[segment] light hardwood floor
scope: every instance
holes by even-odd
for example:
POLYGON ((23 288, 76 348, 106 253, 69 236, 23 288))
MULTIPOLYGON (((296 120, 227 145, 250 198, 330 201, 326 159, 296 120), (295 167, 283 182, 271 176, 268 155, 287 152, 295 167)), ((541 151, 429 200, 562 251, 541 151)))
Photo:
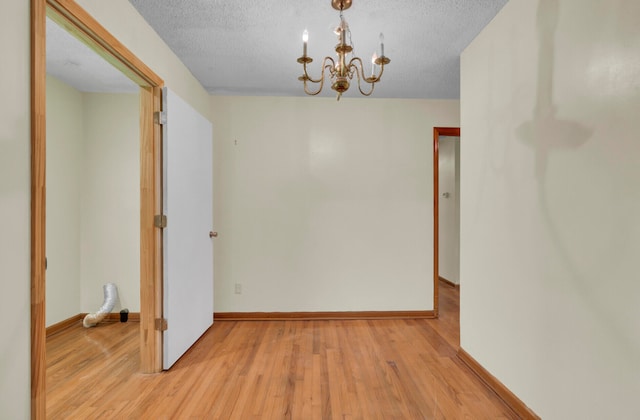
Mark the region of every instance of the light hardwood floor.
POLYGON ((445 285, 440 285, 441 318, 436 320, 316 321, 218 321, 170 371, 152 375, 139 374, 138 323, 111 323, 88 329, 73 327, 49 338, 47 342, 47 418, 55 419, 332 419, 517 419, 515 415, 458 360, 456 354, 459 344, 459 291, 445 285))

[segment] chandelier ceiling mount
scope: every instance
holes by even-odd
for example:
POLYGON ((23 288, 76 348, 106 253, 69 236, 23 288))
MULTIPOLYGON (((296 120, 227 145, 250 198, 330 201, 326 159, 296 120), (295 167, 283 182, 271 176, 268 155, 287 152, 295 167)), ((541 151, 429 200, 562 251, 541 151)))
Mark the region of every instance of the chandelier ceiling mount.
POLYGON ((350 8, 352 4, 352 0, 332 0, 332 7, 337 10, 340 11, 346 10, 350 8))

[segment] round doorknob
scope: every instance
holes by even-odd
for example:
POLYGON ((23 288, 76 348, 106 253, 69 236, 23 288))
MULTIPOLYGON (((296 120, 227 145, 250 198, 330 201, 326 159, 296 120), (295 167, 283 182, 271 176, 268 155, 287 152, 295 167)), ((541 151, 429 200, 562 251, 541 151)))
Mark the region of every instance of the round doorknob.
POLYGON ((212 231, 209 232, 209 237, 212 238, 216 238, 218 236, 218 232, 212 231))

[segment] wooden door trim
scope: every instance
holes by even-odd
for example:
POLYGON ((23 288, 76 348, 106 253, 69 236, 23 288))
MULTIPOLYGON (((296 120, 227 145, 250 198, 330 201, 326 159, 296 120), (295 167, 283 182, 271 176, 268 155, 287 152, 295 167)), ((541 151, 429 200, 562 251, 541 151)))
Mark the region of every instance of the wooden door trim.
POLYGON ((140 112, 141 216, 140 220, 141 274, 140 280, 141 294, 141 368, 144 373, 161 371, 161 333, 155 330, 154 319, 162 315, 162 285, 161 230, 154 227, 152 218, 161 211, 161 127, 154 123, 154 113, 160 111, 161 91, 164 81, 159 77, 73 0, 31 0, 31 96, 31 211, 30 256, 31 272, 30 276, 31 294, 31 419, 46 419, 46 319, 45 304, 46 200, 46 15, 50 17, 88 45, 140 86, 141 107, 140 112))
POLYGON ((31 55, 31 161, 31 187, 30 244, 31 320, 30 332, 31 344, 31 419, 45 419, 46 399, 46 364, 45 291, 45 253, 46 249, 45 224, 46 195, 45 182, 46 158, 46 121, 45 117, 46 107, 46 16, 45 2, 41 0, 31 0, 31 39, 30 43, 31 55))
POLYGON ((434 290, 433 294, 434 302, 433 304, 435 317, 439 317, 439 295, 438 291, 439 275, 439 136, 460 136, 460 127, 434 127, 433 136, 433 178, 434 182, 433 187, 433 214, 434 218, 433 223, 433 286, 434 290))

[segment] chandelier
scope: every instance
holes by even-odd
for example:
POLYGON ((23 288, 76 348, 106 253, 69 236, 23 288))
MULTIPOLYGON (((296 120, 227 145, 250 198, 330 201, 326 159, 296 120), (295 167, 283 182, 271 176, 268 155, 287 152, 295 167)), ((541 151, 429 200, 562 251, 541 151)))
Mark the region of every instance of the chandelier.
POLYGON ((382 76, 385 65, 390 63, 390 59, 384 56, 384 38, 381 32, 380 37, 380 56, 374 53, 371 60, 371 75, 366 78, 363 62, 359 57, 354 56, 350 29, 343 16, 343 11, 352 6, 352 0, 331 0, 332 7, 340 12, 340 24, 335 30, 339 42, 335 48, 337 55, 337 61, 328 56, 323 59, 320 78, 314 79, 309 76, 306 66, 314 60, 307 56, 308 33, 306 29, 303 33, 303 55, 297 59, 298 63, 302 64, 304 73, 297 79, 303 82, 305 94, 316 95, 322 91, 324 85, 325 77, 328 71, 332 84, 331 88, 337 92, 337 101, 349 89, 351 80, 356 76, 358 88, 361 94, 365 96, 370 96, 374 89, 375 83, 379 82, 382 76), (318 86, 315 91, 309 89, 310 84, 318 86), (351 57, 347 63, 349 53, 351 57), (375 74, 379 67, 379 73, 375 74))

